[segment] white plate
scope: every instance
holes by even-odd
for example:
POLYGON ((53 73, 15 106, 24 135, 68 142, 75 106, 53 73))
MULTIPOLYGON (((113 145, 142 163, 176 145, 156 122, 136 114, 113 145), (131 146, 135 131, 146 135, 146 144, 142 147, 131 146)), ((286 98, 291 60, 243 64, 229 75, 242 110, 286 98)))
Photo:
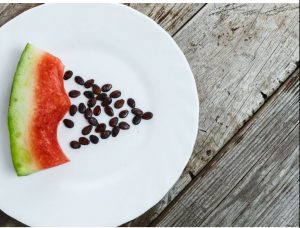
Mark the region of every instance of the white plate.
MULTIPOLYGON (((152 20, 129 7, 117 4, 52 4, 37 7, 24 13, 0 28, 0 127, 0 209, 23 223, 33 226, 114 226, 122 224, 140 215, 159 201, 178 179, 189 159, 195 142, 198 124, 198 96, 193 76, 185 57, 172 38, 152 20), (71 139, 79 137, 81 128, 85 125, 82 116, 76 115, 75 121, 76 127, 72 129, 67 129, 60 125, 58 134, 60 145, 71 161, 70 163, 25 177, 17 177, 12 165, 9 146, 7 123, 7 115, 8 103, 14 71, 20 55, 27 41, 61 58, 67 69, 72 70, 86 79, 93 78, 100 84, 109 82, 122 91, 125 98, 132 97, 136 99, 137 107, 154 112, 154 118, 150 121, 143 121, 139 126, 131 126, 131 130, 121 132, 117 138, 111 138, 96 145, 87 146, 79 150, 72 150, 68 145, 71 139)), ((65 83, 67 90, 76 86, 72 79, 65 83)), ((78 99, 72 100, 77 104, 82 100, 78 99)))

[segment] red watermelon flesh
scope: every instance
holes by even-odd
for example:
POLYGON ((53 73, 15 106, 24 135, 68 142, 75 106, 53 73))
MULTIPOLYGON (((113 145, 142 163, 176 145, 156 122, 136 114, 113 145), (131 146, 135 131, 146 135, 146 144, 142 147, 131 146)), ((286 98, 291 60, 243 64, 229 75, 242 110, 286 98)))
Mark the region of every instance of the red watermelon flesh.
POLYGON ((58 142, 57 135, 58 124, 70 107, 70 101, 65 91, 63 82, 64 66, 58 58, 50 54, 40 50, 29 44, 28 44, 23 52, 16 71, 12 88, 9 109, 9 126, 12 158, 16 171, 19 176, 27 175, 37 171, 63 164, 69 161, 63 152, 58 142))

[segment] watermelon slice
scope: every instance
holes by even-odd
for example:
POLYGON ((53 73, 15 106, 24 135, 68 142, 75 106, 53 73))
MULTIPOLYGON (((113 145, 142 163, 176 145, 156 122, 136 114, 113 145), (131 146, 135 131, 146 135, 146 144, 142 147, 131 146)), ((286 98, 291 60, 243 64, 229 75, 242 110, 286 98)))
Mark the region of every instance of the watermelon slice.
POLYGON ((60 148, 57 138, 57 128, 59 123, 70 107, 70 101, 65 91, 63 81, 64 66, 58 58, 35 47, 28 43, 23 52, 18 64, 13 83, 10 100, 8 116, 8 120, 12 158, 14 166, 18 176, 25 176, 37 171, 63 164, 69 161, 60 148))

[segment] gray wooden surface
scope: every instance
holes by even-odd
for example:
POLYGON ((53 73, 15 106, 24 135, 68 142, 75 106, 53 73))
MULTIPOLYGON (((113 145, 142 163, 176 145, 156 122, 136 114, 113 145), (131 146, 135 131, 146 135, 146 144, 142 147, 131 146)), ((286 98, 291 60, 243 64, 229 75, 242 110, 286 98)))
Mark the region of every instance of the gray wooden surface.
MULTIPOLYGON (((125 226, 238 226, 299 226, 299 144, 298 133, 299 115, 298 111, 299 65, 299 4, 125 4, 147 15, 153 19, 172 35, 187 57, 195 77, 201 106, 198 136, 192 157, 180 179, 161 201, 143 215, 124 225, 125 226)), ((37 5, 35 4, 0 4, 0 26, 22 12, 37 5)), ((0 212, 0 226, 11 226, 22 225, 13 219, 0 212)))

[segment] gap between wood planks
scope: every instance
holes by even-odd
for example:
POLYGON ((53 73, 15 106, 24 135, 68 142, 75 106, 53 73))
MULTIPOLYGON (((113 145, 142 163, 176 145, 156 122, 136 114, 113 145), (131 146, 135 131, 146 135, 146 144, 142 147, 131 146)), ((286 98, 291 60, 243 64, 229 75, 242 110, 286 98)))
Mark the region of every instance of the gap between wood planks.
POLYGON ((178 29, 172 36, 173 37, 182 29, 187 25, 185 24, 188 24, 201 10, 205 8, 204 7, 208 4, 206 2, 202 7, 193 14, 185 23, 181 25, 178 29))
MULTIPOLYGON (((193 175, 193 173, 189 172, 190 177, 191 176, 192 180, 167 206, 150 224, 149 226, 154 226, 159 223, 160 220, 167 214, 174 204, 176 204, 180 199, 194 184, 197 180, 205 176, 213 169, 214 169, 214 164, 220 160, 221 160, 224 155, 228 152, 227 147, 233 143, 233 142, 237 142, 241 141, 240 134, 242 132, 249 126, 264 109, 265 106, 269 103, 272 98, 276 96, 279 92, 289 85, 291 82, 290 78, 295 74, 297 75, 292 81, 293 83, 293 80, 299 80, 299 64, 297 67, 281 85, 274 92, 271 96, 265 98, 265 101, 263 105, 259 107, 259 108, 248 121, 245 122, 245 123, 238 131, 220 150, 200 171, 197 175, 193 175)), ((243 180, 244 176, 242 179, 243 180)))
MULTIPOLYGON (((197 178, 202 177, 208 173, 211 168, 212 170, 212 166, 217 160, 221 159, 224 154, 223 152, 226 147, 234 141, 236 141, 239 137, 239 133, 243 131, 256 117, 273 96, 275 96, 278 91, 279 91, 287 84, 290 77, 299 70, 299 63, 296 65, 298 65, 296 69, 292 72, 291 73, 285 81, 277 88, 272 95, 268 97, 268 96, 261 91, 260 91, 265 101, 263 105, 261 105, 251 118, 247 120, 244 124, 234 135, 229 141, 224 144, 220 150, 201 170, 197 175, 195 175, 190 171, 188 172, 191 178, 192 178, 192 182, 188 184, 185 188, 189 188, 190 184, 191 185, 195 178, 197 178)), ((174 199, 174 200, 182 194, 184 190, 174 199)))

